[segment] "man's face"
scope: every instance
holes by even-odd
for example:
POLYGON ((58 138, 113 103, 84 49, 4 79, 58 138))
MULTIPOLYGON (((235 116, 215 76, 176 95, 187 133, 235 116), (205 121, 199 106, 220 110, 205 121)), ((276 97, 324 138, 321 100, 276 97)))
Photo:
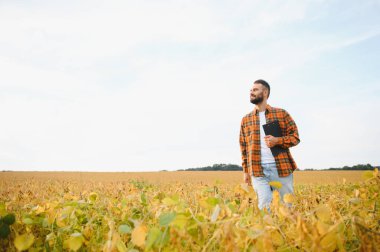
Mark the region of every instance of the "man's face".
POLYGON ((258 83, 255 83, 251 89, 250 92, 250 102, 257 105, 258 104, 260 104, 264 99, 264 86, 258 83))

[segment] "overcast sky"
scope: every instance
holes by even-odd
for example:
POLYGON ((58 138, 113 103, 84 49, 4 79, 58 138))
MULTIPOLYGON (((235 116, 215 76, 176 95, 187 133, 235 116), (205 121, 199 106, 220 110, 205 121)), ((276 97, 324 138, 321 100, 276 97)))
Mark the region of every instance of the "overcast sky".
POLYGON ((380 137, 380 1, 196 1, 142 1, 31 1, 0 1, 0 170, 152 171, 181 169, 223 163, 241 164, 238 136, 242 117, 253 109, 249 101, 249 91, 254 80, 261 78, 267 80, 271 86, 270 105, 286 109, 292 116, 298 126, 301 143, 290 150, 300 168, 325 168, 364 163, 380 165, 379 145, 380 137))

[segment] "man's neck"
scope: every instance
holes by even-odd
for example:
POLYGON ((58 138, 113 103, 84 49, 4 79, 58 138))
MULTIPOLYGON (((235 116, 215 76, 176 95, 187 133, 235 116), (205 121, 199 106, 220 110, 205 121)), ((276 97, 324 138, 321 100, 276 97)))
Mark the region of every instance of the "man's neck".
POLYGON ((259 112, 262 112, 266 110, 267 103, 268 102, 264 101, 261 103, 256 105, 256 109, 257 108, 259 112))

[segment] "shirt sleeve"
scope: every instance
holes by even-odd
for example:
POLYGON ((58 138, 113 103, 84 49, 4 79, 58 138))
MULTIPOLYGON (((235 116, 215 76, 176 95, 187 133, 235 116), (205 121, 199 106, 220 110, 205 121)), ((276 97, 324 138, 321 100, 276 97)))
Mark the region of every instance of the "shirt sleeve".
POLYGON ((244 125, 244 117, 241 123, 240 134, 240 146, 242 159, 242 163, 243 171, 244 173, 248 173, 247 156, 247 145, 245 140, 244 125))
POLYGON ((280 138, 279 145, 280 146, 283 148, 289 148, 297 145, 300 141, 298 131, 296 124, 290 115, 287 111, 284 111, 285 115, 286 135, 280 138))

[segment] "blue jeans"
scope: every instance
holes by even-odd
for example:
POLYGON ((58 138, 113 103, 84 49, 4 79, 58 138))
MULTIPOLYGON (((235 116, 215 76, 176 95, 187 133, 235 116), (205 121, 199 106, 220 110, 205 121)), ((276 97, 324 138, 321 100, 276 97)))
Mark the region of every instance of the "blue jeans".
POLYGON ((252 184, 254 189, 257 194, 258 198, 258 205, 259 209, 267 208, 269 211, 269 207, 272 200, 272 192, 274 189, 279 191, 282 200, 284 195, 289 193, 293 194, 293 174, 286 177, 279 177, 276 165, 276 163, 271 163, 269 164, 262 164, 263 169, 264 177, 256 177, 252 176, 252 184), (279 190, 271 187, 268 183, 272 181, 276 181, 281 182, 282 186, 279 190))

